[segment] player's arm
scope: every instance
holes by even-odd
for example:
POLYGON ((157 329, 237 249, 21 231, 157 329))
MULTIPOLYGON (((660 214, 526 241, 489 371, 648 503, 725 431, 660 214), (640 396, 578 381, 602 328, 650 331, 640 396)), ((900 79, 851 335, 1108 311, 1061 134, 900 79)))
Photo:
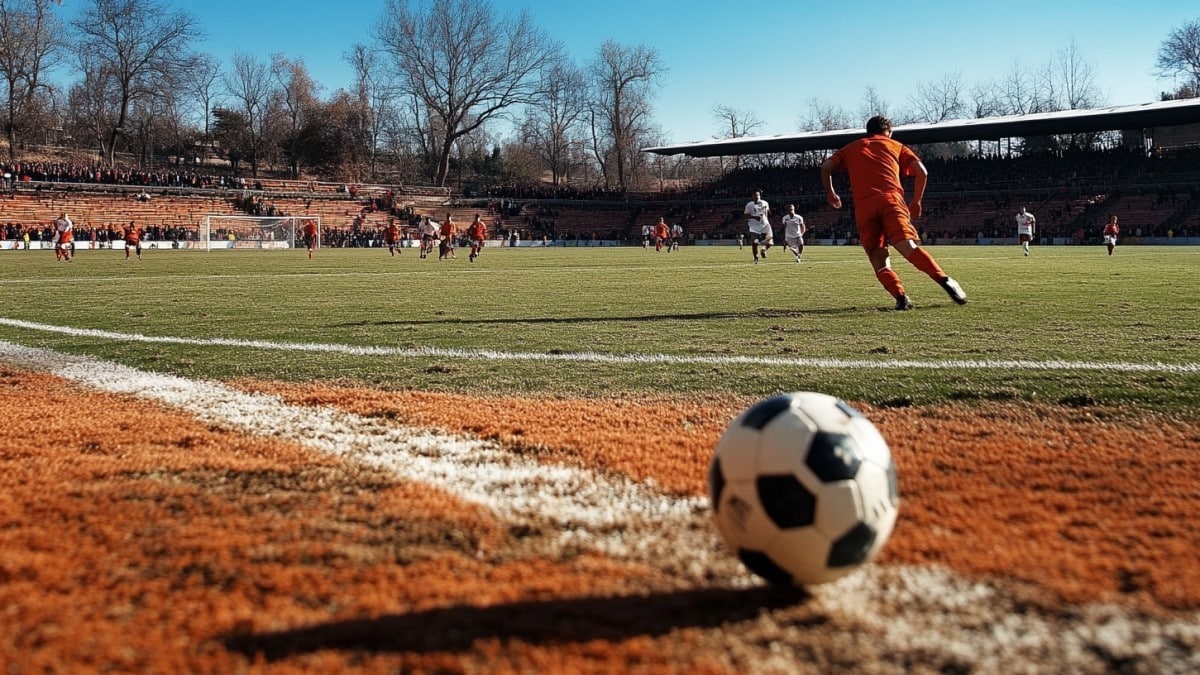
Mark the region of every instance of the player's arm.
POLYGON ((832 159, 830 158, 824 161, 821 166, 821 181, 826 193, 827 201, 833 208, 838 209, 842 208, 842 201, 833 186, 832 175, 835 169, 832 159))
POLYGON ((909 170, 914 177, 914 189, 913 196, 909 204, 909 209, 911 217, 916 218, 921 216, 922 210, 922 201, 926 188, 928 180, 928 172, 922 161, 917 160, 910 165, 909 170))

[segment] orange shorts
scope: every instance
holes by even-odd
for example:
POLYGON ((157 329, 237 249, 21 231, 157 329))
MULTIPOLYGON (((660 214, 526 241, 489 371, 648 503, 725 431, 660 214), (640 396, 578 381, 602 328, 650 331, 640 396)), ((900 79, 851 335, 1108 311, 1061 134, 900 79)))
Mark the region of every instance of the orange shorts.
POLYGON ((906 240, 919 241, 919 236, 912 224, 909 210, 902 195, 881 195, 855 201, 855 213, 860 243, 866 251, 884 248, 889 244, 897 245, 906 240))

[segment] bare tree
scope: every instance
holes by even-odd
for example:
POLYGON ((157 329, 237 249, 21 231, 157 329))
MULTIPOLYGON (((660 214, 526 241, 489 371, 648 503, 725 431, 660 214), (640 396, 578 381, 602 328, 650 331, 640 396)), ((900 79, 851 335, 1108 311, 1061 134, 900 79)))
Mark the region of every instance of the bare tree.
POLYGON ((209 54, 198 54, 192 61, 189 67, 180 74, 180 80, 183 91, 194 98, 202 108, 202 123, 203 137, 206 143, 211 135, 211 127, 212 111, 217 104, 222 93, 220 89, 221 69, 219 63, 209 54))
POLYGON ((808 104, 808 113, 797 120, 797 124, 800 129, 807 131, 828 131, 855 128, 865 124, 865 119, 858 122, 853 121, 853 115, 844 108, 818 98, 812 98, 808 104))
MULTIPOLYGON (((711 111, 721 129, 721 134, 713 138, 741 138, 749 135, 754 131, 763 127, 765 123, 752 111, 746 111, 723 105, 714 104, 711 111)), ((737 154, 734 158, 734 168, 740 168, 742 164, 742 156, 737 154)), ((661 173, 662 166, 661 162, 656 162, 661 173)))
POLYGON ((528 109, 528 115, 521 131, 524 141, 549 168, 553 185, 558 185, 564 177, 570 174, 572 145, 578 142, 578 128, 587 110, 586 81, 583 73, 578 67, 566 60, 560 60, 547 68, 542 74, 542 94, 528 109))
POLYGON ((1058 84, 1056 88, 1060 98, 1055 101, 1055 110, 1073 110, 1090 108, 1101 104, 1101 97, 1096 81, 1094 69, 1082 56, 1076 40, 1072 38, 1067 48, 1057 51, 1052 61, 1054 77, 1058 84))
POLYGON ((376 36, 393 59, 401 88, 418 100, 436 120, 440 133, 435 183, 445 185, 451 152, 456 140, 508 112, 516 106, 532 103, 539 90, 538 72, 559 53, 561 47, 535 26, 527 10, 515 15, 498 16, 489 0, 430 0, 420 4, 415 0, 388 0, 384 13, 377 25, 376 36))
POLYGON ((934 123, 961 118, 966 110, 963 100, 963 94, 966 87, 960 71, 944 74, 940 80, 918 84, 914 95, 909 98, 918 121, 934 123))
POLYGON ((274 54, 270 70, 276 85, 274 90, 279 99, 279 105, 285 116, 286 129, 282 141, 290 172, 293 178, 299 177, 301 152, 300 143, 300 132, 319 107, 317 92, 318 86, 311 78, 302 60, 290 60, 279 54, 274 54))
POLYGON ((1043 105, 1032 73, 1018 61, 1014 61, 1009 71, 1002 82, 1000 99, 1003 105, 1003 113, 1010 115, 1026 114, 1043 111, 1043 105))
POLYGON ((975 119, 995 116, 1003 114, 1003 104, 1001 100, 1001 88, 993 81, 985 81, 976 83, 970 87, 968 94, 968 114, 975 119))
POLYGON ((36 103, 39 90, 48 88, 42 78, 43 73, 57 65, 62 56, 63 44, 59 19, 50 8, 51 0, 0 0, 0 73, 5 89, 4 125, 9 147, 9 159, 14 159, 18 138, 26 117, 36 103))
POLYGON ((728 106, 714 104, 711 111, 721 129, 721 133, 713 138, 739 138, 747 136, 764 126, 765 122, 752 111, 741 110, 728 106))
POLYGON ((857 113, 859 119, 865 121, 876 115, 892 116, 889 104, 880 96, 876 88, 872 86, 867 86, 864 90, 857 113))
POLYGON ((232 71, 224 78, 229 95, 235 103, 234 109, 245 123, 245 148, 251 167, 252 175, 257 176, 259 165, 263 158, 265 142, 269 126, 268 122, 270 97, 272 93, 269 69, 265 63, 248 54, 240 52, 234 55, 232 62, 232 71))
POLYGON ((1185 86, 1178 88, 1194 97, 1200 96, 1200 18, 1186 23, 1171 32, 1161 45, 1156 60, 1157 73, 1163 77, 1173 77, 1181 75, 1185 78, 1185 86))
POLYGON ((354 69, 356 76, 356 89, 355 94, 356 104, 362 108, 362 113, 356 117, 366 126, 359 133, 366 138, 370 175, 376 176, 378 153, 386 125, 396 113, 393 101, 396 95, 396 88, 380 62, 379 52, 361 44, 355 44, 343 57, 354 69))
POLYGON ((81 54, 79 58, 83 79, 73 84, 68 92, 67 107, 68 121, 74 136, 81 138, 87 138, 94 148, 102 148, 118 117, 115 101, 119 100, 119 87, 115 73, 94 63, 91 55, 81 54))
POLYGON ((610 184, 609 163, 615 164, 616 180, 621 191, 627 190, 627 167, 638 160, 637 146, 640 132, 646 131, 651 111, 650 103, 654 84, 666 70, 656 50, 643 44, 629 47, 608 39, 603 43, 589 69, 593 84, 593 105, 590 113, 596 157, 604 170, 606 186, 610 184))
POLYGON ((111 73, 116 117, 107 131, 101 147, 109 164, 113 163, 115 150, 120 135, 124 133, 131 106, 137 101, 155 96, 163 89, 173 85, 173 75, 186 65, 191 41, 199 37, 199 31, 192 16, 155 0, 91 0, 91 5, 72 23, 78 36, 78 53, 87 56, 81 66, 99 67, 111 73))

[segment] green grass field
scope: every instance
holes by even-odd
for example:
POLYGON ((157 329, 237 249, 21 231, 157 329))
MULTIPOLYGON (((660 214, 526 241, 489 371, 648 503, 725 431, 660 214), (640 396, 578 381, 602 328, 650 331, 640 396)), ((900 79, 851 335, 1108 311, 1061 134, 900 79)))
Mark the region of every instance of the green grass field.
POLYGON ((970 295, 969 305, 955 306, 939 287, 895 255, 892 259, 918 309, 896 313, 858 247, 809 247, 802 266, 777 247, 764 265, 751 265, 749 249, 692 246, 671 254, 629 248, 487 249, 478 263, 469 263, 465 249, 452 261, 420 260, 413 248, 392 259, 384 250, 321 250, 311 262, 302 251, 214 253, 148 250, 144 261, 125 261, 121 251, 81 251, 72 263, 56 263, 49 250, 0 252, 0 340, 93 355, 152 370, 209 378, 248 377, 349 382, 389 388, 481 393, 604 396, 630 392, 698 396, 763 396, 787 390, 816 390, 878 405, 903 406, 949 401, 1012 400, 1107 406, 1137 413, 1163 413, 1194 419, 1200 415, 1200 248, 1123 246, 1110 258, 1102 247, 1037 247, 1025 258, 1017 247, 930 247, 930 251, 970 295), (258 340, 266 345, 153 343, 51 330, 47 326, 168 338, 258 340), (393 353, 365 355, 288 347, 294 343, 391 348, 393 353), (621 357, 666 354, 667 360, 568 360, 579 352, 621 357), (1079 366, 1097 363, 1134 365, 1123 370, 1079 366), (1165 363, 1183 368, 1135 368, 1165 363), (484 358, 487 349, 509 358, 484 358), (430 355, 405 350, 447 350, 430 355))

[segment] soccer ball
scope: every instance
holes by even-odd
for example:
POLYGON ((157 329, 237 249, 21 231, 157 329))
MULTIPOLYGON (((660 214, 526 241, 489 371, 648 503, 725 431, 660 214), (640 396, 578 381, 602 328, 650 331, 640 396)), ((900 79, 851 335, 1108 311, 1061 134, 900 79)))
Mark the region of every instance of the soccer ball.
POLYGON ((720 535, 750 571, 774 584, 811 585, 833 581, 868 563, 882 549, 897 520, 899 497, 896 473, 887 444, 873 424, 858 411, 837 398, 819 393, 796 392, 765 399, 746 410, 732 422, 717 444, 709 473, 709 489, 714 519, 720 535))

